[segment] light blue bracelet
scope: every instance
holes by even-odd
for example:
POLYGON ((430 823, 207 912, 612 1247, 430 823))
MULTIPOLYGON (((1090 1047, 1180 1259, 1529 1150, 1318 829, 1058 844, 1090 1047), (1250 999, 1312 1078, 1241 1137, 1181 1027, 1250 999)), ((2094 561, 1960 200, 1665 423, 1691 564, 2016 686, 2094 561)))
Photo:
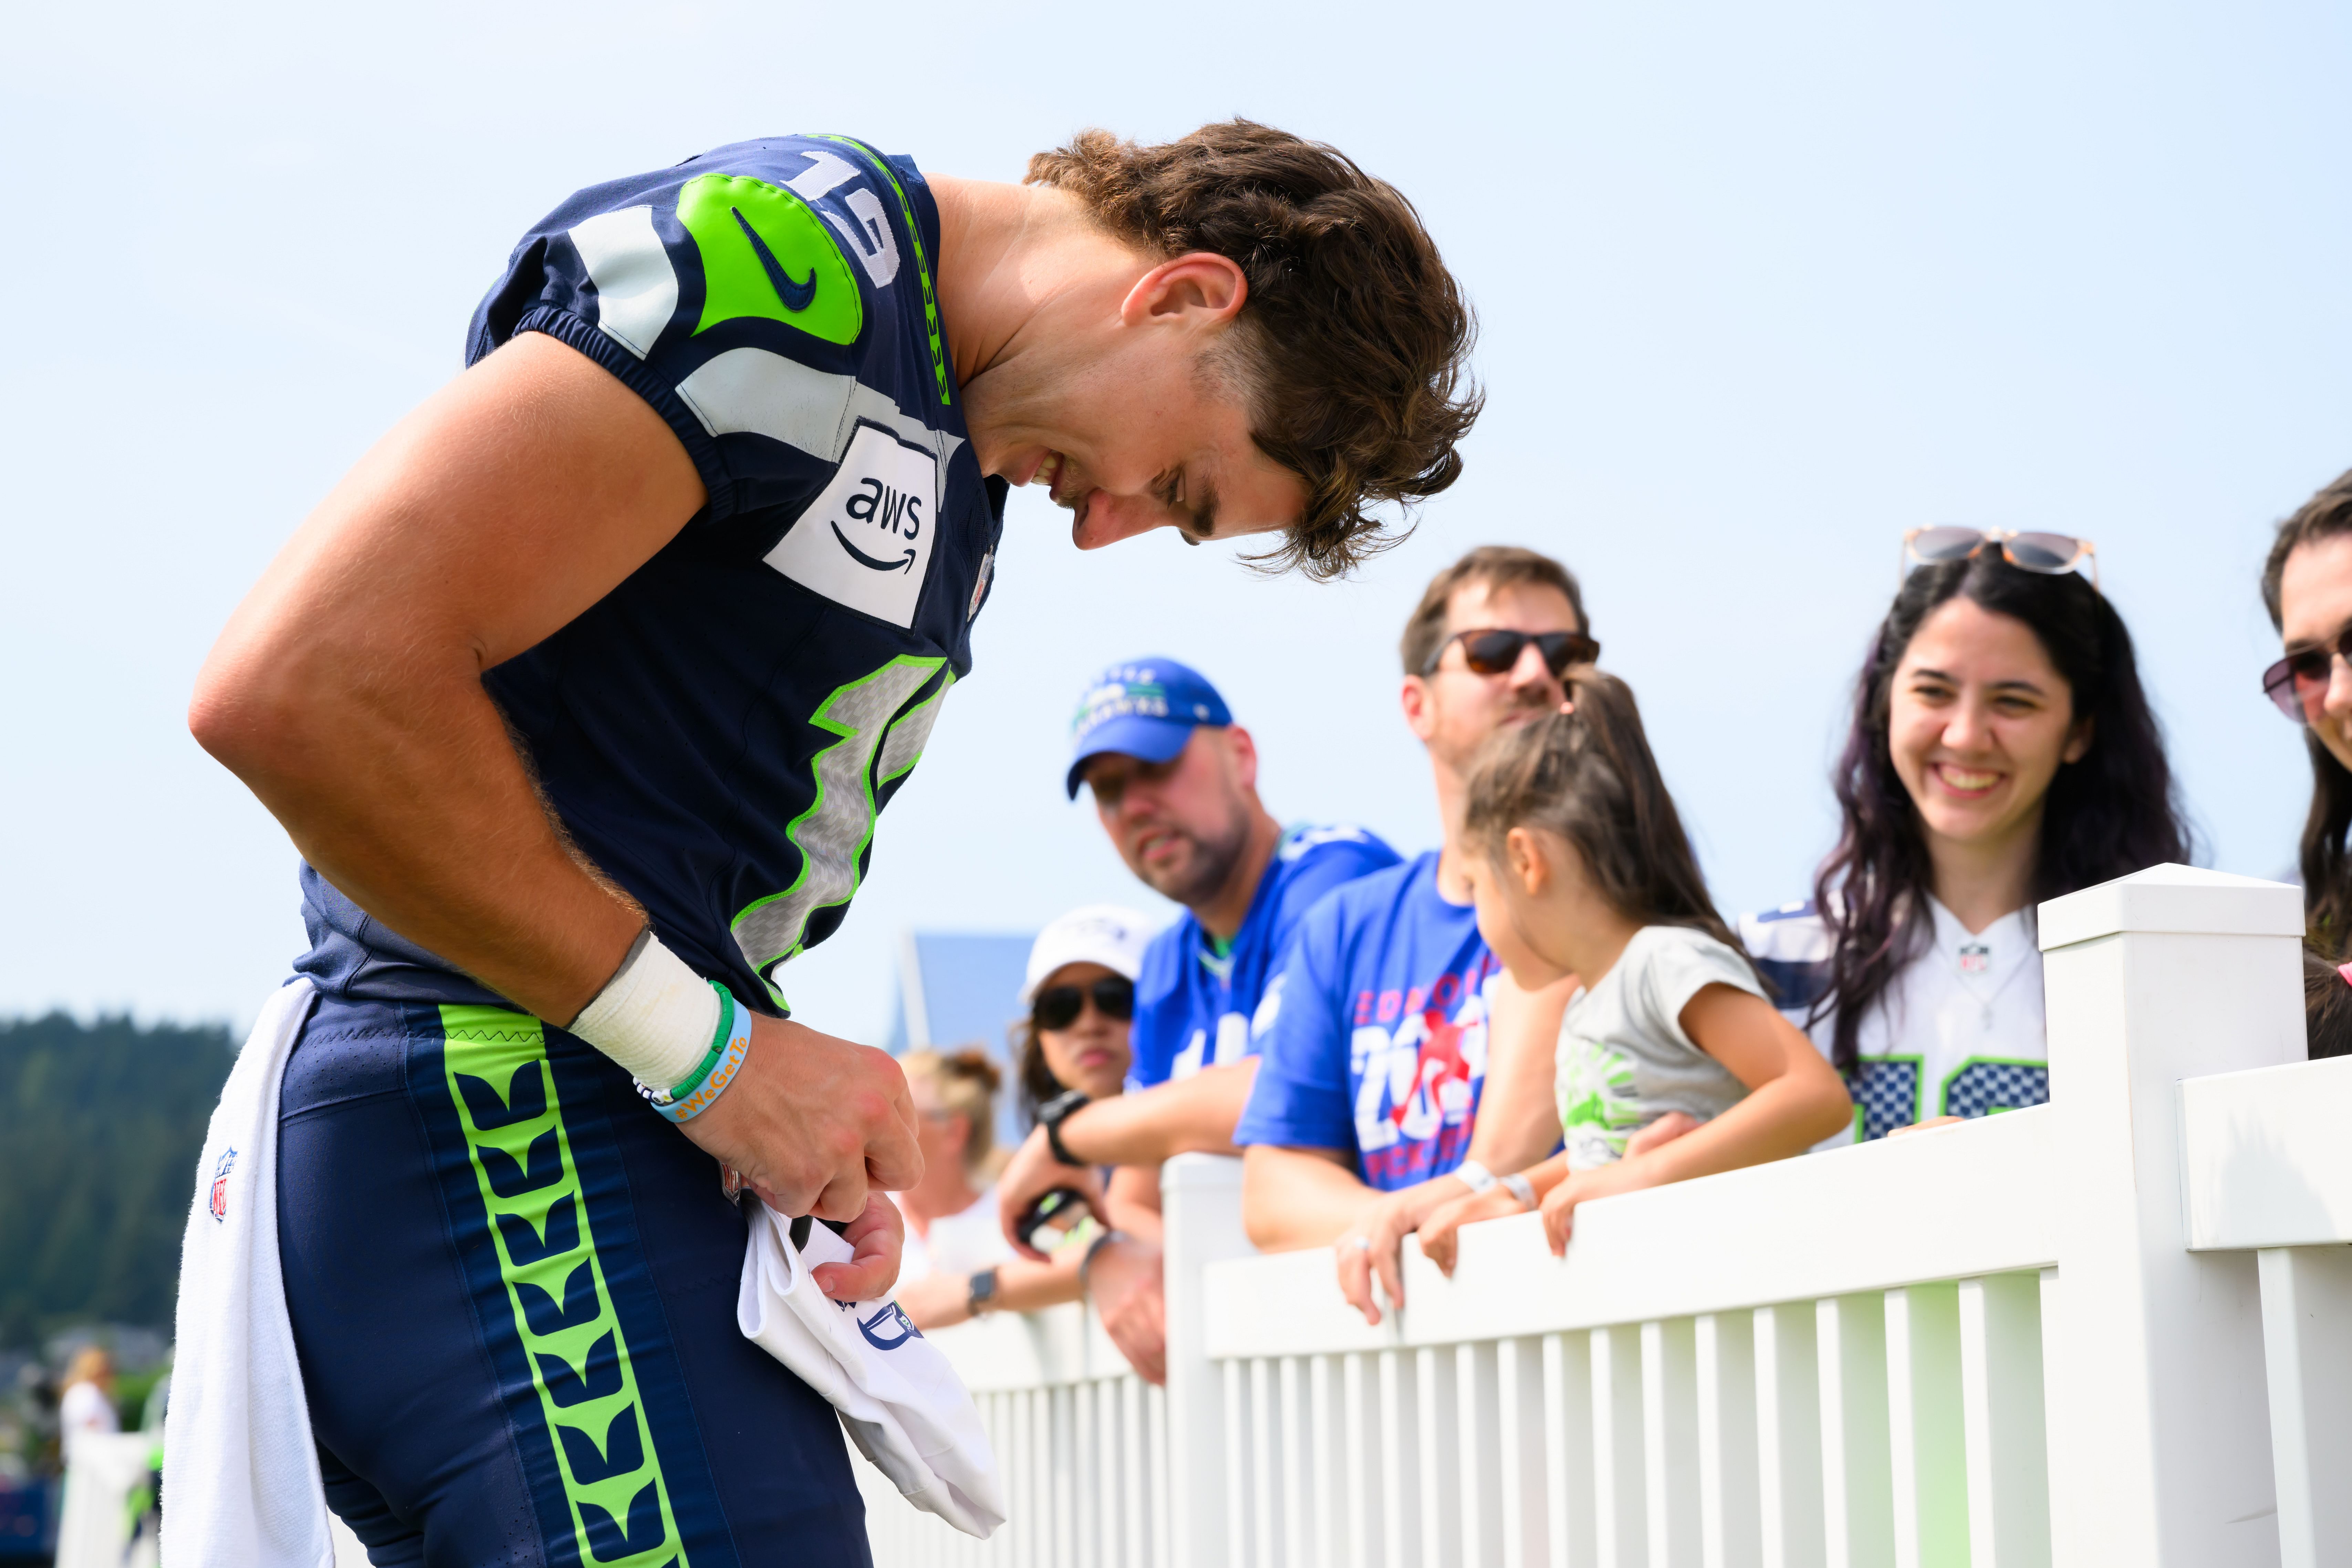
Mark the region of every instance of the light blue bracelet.
POLYGON ((636 1089, 662 1117, 681 1124, 706 1111, 732 1080, 748 1053, 752 1016, 725 987, 713 981, 712 985, 721 1000, 719 1025, 710 1050, 689 1076, 665 1092, 637 1081, 636 1089))

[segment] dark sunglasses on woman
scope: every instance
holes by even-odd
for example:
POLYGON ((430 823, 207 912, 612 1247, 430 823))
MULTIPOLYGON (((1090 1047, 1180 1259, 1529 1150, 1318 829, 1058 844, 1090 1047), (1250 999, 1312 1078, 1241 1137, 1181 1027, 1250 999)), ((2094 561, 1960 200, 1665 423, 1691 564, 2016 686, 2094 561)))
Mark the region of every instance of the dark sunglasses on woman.
POLYGON ((2332 643, 2302 648, 2287 654, 2268 668, 2263 677, 2263 689, 2288 720, 2302 724, 2314 719, 2331 682, 2334 659, 2339 657, 2352 658, 2352 626, 2346 626, 2332 643))
POLYGON ((1033 1005, 1033 1021, 1038 1028, 1056 1031, 1067 1028, 1076 1022, 1089 995, 1097 1010, 1107 1017, 1122 1022, 1133 1017, 1134 983, 1122 976, 1112 975, 1097 979, 1088 987, 1068 984, 1047 987, 1036 994, 1033 1005))
POLYGON ((1440 645, 1420 671, 1424 678, 1435 672, 1447 647, 1458 640, 1463 646, 1465 665, 1472 672, 1484 676, 1504 674, 1515 668, 1528 642, 1536 644, 1552 678, 1559 679, 1571 665, 1597 663, 1601 649, 1597 640, 1578 632, 1528 633, 1505 629, 1486 629, 1457 632, 1440 645))
POLYGON ((2008 563, 2026 572, 2053 575, 2066 574, 2085 560, 2089 561, 2095 590, 2099 586, 2095 546, 2088 540, 2051 532, 1986 530, 1947 526, 1910 530, 1904 537, 1904 574, 1907 574, 1910 562, 1932 564, 1972 558, 1987 547, 1996 548, 2008 563))

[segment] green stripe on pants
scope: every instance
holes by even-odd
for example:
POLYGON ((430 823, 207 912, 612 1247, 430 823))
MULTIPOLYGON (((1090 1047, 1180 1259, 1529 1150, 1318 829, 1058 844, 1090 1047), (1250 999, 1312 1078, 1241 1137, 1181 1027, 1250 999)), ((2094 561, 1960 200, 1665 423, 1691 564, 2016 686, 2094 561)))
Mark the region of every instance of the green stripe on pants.
POLYGON ((534 1017, 491 1007, 441 1006, 445 1071, 495 1240, 500 1272, 556 1456, 583 1562, 603 1568, 688 1568, 666 1485, 644 1416, 625 1339, 613 1308, 547 1056, 542 1025, 534 1017))

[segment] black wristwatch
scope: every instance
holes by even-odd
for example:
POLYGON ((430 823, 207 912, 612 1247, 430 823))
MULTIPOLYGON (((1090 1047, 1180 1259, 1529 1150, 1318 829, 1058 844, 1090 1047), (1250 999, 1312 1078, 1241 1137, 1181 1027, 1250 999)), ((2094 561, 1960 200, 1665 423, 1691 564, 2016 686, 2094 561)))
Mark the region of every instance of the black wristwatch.
POLYGON ((991 1268, 972 1274, 969 1279, 967 1304, 969 1312, 975 1318, 981 1315, 993 1304, 999 1284, 996 1268, 991 1268))
POLYGON ((1038 1121, 1045 1130, 1049 1146, 1056 1160, 1066 1166, 1084 1170, 1087 1163, 1073 1156, 1063 1142, 1060 1132, 1061 1123, 1077 1110, 1091 1103, 1089 1097, 1080 1090, 1071 1089, 1046 1102, 1038 1111, 1038 1121))

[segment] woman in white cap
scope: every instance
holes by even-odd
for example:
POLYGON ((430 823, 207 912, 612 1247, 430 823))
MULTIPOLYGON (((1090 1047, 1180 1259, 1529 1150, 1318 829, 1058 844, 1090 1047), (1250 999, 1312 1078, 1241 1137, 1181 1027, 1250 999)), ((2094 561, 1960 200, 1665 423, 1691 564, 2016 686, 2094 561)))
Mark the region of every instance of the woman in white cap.
MULTIPOLYGON (((1040 1231, 1037 1241, 1052 1256, 1043 1264, 1011 1256, 991 1217, 984 1226, 966 1225, 968 1217, 994 1215, 995 1191, 972 1184, 981 1162, 964 1157, 970 1150, 987 1151, 993 1097, 971 1095, 973 1075, 953 1069, 961 1059, 910 1052, 907 1064, 927 1163, 925 1183, 898 1197, 908 1221, 909 1238, 898 1300, 919 1328, 930 1331, 993 1310, 1033 1310, 1081 1298, 1083 1265, 1095 1227, 1090 1216, 1064 1231, 1058 1244, 1040 1231), (988 1229, 996 1246, 990 1261, 959 1256, 951 1242, 927 1259, 929 1274, 914 1272, 935 1228, 943 1241, 988 1229)), ((1021 999, 1029 1013, 1013 1029, 1024 1098, 1032 1115, 1047 1114, 1071 1090, 1091 1101, 1121 1093, 1129 1068, 1135 979, 1152 929, 1143 916, 1118 906, 1096 905, 1075 910, 1049 924, 1033 945, 1021 999)))

